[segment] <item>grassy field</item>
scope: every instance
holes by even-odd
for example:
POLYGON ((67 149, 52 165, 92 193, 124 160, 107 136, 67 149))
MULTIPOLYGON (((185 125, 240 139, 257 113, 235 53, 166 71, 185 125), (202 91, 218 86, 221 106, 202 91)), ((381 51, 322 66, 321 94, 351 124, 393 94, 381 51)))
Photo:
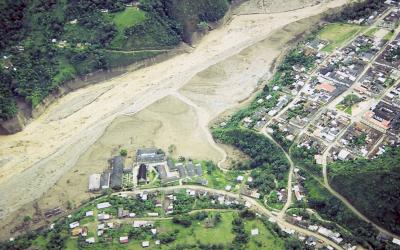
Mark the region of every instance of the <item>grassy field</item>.
POLYGON ((130 27, 145 20, 146 16, 145 13, 136 7, 130 7, 128 8, 127 8, 123 11, 116 13, 113 18, 113 23, 117 26, 118 30, 122 30, 122 29, 130 27))
POLYGON ((111 15, 112 21, 116 26, 117 30, 117 34, 114 38, 111 43, 111 46, 117 48, 122 48, 124 45, 126 41, 125 35, 124 33, 126 28, 128 28, 136 25, 142 22, 146 19, 146 14, 142 11, 135 7, 129 7, 131 8, 127 8, 123 11, 117 13, 113 15, 111 15))
POLYGON ((365 34, 366 36, 370 36, 370 37, 374 36, 374 34, 380 29, 377 27, 376 27, 369 29, 365 34))
POLYGON ((326 195, 324 194, 324 190, 320 188, 322 187, 320 185, 315 179, 311 178, 306 182, 305 186, 307 190, 307 195, 311 198, 315 200, 322 200, 326 199, 326 195))
POLYGON ((154 51, 141 51, 128 53, 115 51, 105 51, 105 57, 109 66, 112 67, 126 66, 143 60, 149 58, 150 58, 154 57, 164 52, 154 51))
POLYGON ((260 220, 251 220, 253 221, 248 221, 245 223, 245 227, 246 233, 249 233, 250 235, 252 229, 259 229, 259 235, 254 236, 250 236, 250 240, 247 246, 247 249, 272 249, 276 250, 285 248, 283 240, 278 238, 271 234, 271 233, 264 225, 260 220))
POLYGON ((362 99, 358 96, 354 94, 350 94, 346 96, 343 101, 342 101, 335 107, 339 110, 341 110, 351 115, 352 113, 352 107, 358 103, 362 101, 362 99))
POLYGON ((388 32, 384 37, 383 39, 386 40, 390 40, 394 35, 394 33, 392 32, 388 32))
POLYGON ((196 242, 200 242, 204 244, 228 244, 232 241, 234 236, 232 232, 232 221, 235 215, 235 212, 230 212, 226 213, 222 213, 222 220, 217 226, 210 228, 205 227, 204 222, 200 222, 196 221, 188 228, 172 223, 172 221, 161 221, 160 224, 159 229, 161 232, 166 231, 172 231, 176 229, 179 229, 179 234, 175 242, 167 247, 168 248, 181 244, 196 244, 196 242))
POLYGON ((351 106, 347 106, 342 104, 340 104, 336 105, 336 107, 337 109, 345 112, 346 113, 351 115, 352 113, 352 108, 351 106))
POLYGON ((237 184, 236 180, 237 176, 241 175, 245 175, 239 171, 230 171, 226 173, 222 172, 218 167, 213 164, 212 166, 207 164, 208 163, 202 163, 203 171, 203 177, 208 180, 208 187, 219 189, 226 189, 224 188, 228 185, 232 185, 232 190, 235 189, 236 184, 237 184))
POLYGON ((336 49, 335 48, 339 47, 345 43, 347 41, 353 37, 359 32, 364 29, 363 27, 356 25, 337 23, 333 23, 335 24, 329 24, 326 26, 319 32, 318 37, 323 40, 328 41, 329 43, 324 49, 323 47, 323 51, 328 52, 332 52, 336 49))

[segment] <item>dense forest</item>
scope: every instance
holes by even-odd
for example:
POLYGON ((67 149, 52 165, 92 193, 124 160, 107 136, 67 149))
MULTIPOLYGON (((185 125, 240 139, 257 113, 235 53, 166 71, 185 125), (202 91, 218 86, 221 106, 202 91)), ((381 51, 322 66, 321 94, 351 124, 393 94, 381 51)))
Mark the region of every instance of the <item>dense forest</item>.
POLYGON ((237 148, 250 157, 250 160, 246 162, 242 162, 235 167, 239 169, 252 169, 251 175, 254 181, 249 185, 253 188, 256 188, 263 196, 268 194, 277 187, 275 181, 282 181, 286 178, 289 168, 289 164, 287 159, 282 150, 266 137, 256 132, 249 129, 235 128, 230 128, 226 129, 220 128, 213 130, 213 136, 218 142, 231 145, 237 148))
POLYGON ((345 22, 349 20, 366 19, 368 18, 376 12, 381 10, 387 7, 385 3, 385 1, 379 0, 366 0, 364 1, 358 1, 350 4, 344 8, 341 12, 327 16, 327 20, 333 22, 338 21, 345 22))
POLYGON ((366 249, 397 249, 391 244, 387 244, 380 241, 377 237, 379 233, 372 225, 360 219, 342 203, 339 199, 335 197, 315 179, 309 175, 302 173, 308 179, 305 183, 305 187, 307 195, 307 199, 309 207, 316 210, 323 219, 331 221, 339 225, 346 230, 338 228, 334 230, 339 230, 341 234, 346 240, 356 244, 356 243, 360 244, 366 249))
POLYGON ((394 148, 389 150, 381 156, 373 160, 361 159, 350 161, 342 161, 333 163, 329 167, 330 170, 329 175, 332 186, 345 197, 362 213, 376 223, 399 235, 400 233, 400 148, 394 148))
POLYGON ((218 20, 224 15, 229 6, 228 0, 203 0, 197 1, 157 0, 144 0, 140 1, 124 0, 6 0, 0 2, 0 121, 10 119, 18 113, 17 100, 22 100, 34 107, 63 83, 78 76, 82 76, 91 72, 128 64, 156 55, 158 53, 142 51, 148 49, 168 49, 172 48, 182 41, 189 41, 191 33, 199 29, 200 24, 218 20), (139 51, 128 55, 120 52, 124 50, 139 51))

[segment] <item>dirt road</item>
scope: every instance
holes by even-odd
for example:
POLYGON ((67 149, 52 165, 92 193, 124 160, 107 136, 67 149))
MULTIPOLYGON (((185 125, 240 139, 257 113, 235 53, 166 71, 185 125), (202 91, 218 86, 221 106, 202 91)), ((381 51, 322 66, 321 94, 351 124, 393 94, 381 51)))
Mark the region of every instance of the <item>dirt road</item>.
MULTIPOLYGON (((203 109, 194 119, 200 124, 199 129, 204 131, 204 125, 218 113, 237 104, 241 100, 251 95, 260 78, 266 74, 273 63, 274 58, 278 56, 284 43, 293 38, 289 33, 282 29, 286 25, 323 12, 330 8, 343 5, 347 0, 339 0, 330 3, 282 13, 249 15, 235 15, 229 23, 211 32, 198 45, 192 52, 180 55, 158 64, 132 72, 108 81, 77 90, 61 98, 36 120, 31 122, 22 132, 14 135, 0 137, 0 218, 5 218, 12 212, 17 210, 26 204, 39 198, 71 171, 83 154, 88 151, 109 128, 110 124, 118 117, 130 117, 168 96, 175 96, 179 92, 203 109), (204 77, 203 73, 210 69, 220 73, 214 65, 223 67, 225 74, 223 79, 215 78, 216 86, 212 86, 210 92, 203 93, 197 89, 196 80, 204 77), (270 37, 275 29, 289 36, 284 38, 278 36, 270 37), (269 42, 260 47, 256 46, 266 40, 269 42), (273 49, 268 50, 268 43, 273 49), (253 50, 245 50, 252 46, 253 50), (281 46, 272 46, 276 43, 281 46)), ((88 176, 81 173, 78 177, 73 175, 71 181, 75 180, 84 186, 88 176)), ((68 179, 63 181, 63 192, 74 188, 68 179)), ((99 155, 93 154, 85 157, 89 160, 95 161, 99 155)), ((209 134, 198 138, 205 143, 209 142, 209 134)), ((80 189, 69 195, 73 197, 85 191, 80 189)), ((191 150, 198 151, 194 145, 191 150)), ((218 158, 223 159, 223 153, 218 158)), ((209 148, 215 148, 214 144, 209 148)))

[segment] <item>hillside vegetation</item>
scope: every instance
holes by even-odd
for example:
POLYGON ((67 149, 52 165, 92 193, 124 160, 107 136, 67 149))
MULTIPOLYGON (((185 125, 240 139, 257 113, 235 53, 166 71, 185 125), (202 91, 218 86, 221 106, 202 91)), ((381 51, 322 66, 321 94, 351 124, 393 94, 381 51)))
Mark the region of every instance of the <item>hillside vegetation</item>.
POLYGON ((219 20, 229 8, 228 0, 200 0, 196 1, 158 0, 143 0, 136 6, 131 6, 131 0, 10 0, 0 1, 0 49, 1 53, 0 66, 0 121, 13 118, 18 113, 17 100, 22 100, 34 107, 63 83, 78 76, 82 76, 91 72, 128 64, 150 57, 160 53, 145 50, 158 50, 171 49, 183 40, 190 41, 190 35, 201 28, 207 27, 207 22, 219 20), (123 50, 138 52, 126 54, 123 50))
POLYGON ((383 155, 373 160, 360 159, 352 161, 338 162, 330 165, 329 169, 331 169, 329 175, 332 186, 345 197, 362 213, 376 223, 399 235, 400 233, 400 148, 396 148, 390 150, 383 155))

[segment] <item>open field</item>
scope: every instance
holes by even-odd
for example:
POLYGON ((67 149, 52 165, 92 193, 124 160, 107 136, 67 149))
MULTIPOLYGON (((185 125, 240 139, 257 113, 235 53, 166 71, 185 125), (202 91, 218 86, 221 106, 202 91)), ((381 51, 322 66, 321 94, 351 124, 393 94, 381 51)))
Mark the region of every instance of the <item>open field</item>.
POLYGON ((86 192, 88 172, 101 170, 107 165, 106 159, 120 147, 129 146, 130 154, 135 148, 129 139, 133 136, 135 145, 155 145, 165 147, 178 142, 183 144, 176 145, 182 154, 198 156, 208 155, 215 160, 224 151, 213 146, 213 153, 209 153, 211 136, 207 131, 208 122, 219 112, 231 108, 252 94, 259 77, 268 73, 276 56, 280 54, 284 44, 300 32, 293 29, 283 28, 287 24, 301 20, 297 25, 306 28, 318 21, 318 17, 308 20, 302 19, 322 13, 329 8, 342 5, 347 1, 341 0, 318 6, 282 13, 263 15, 237 15, 226 25, 213 31, 203 39, 191 53, 183 54, 158 64, 129 73, 114 79, 80 89, 61 98, 42 115, 26 127, 24 131, 14 135, 0 137, 0 157, 1 161, 0 176, 0 211, 3 227, 0 235, 6 237, 10 228, 22 219, 21 214, 32 212, 32 202, 39 199, 40 208, 45 209, 56 204, 65 207, 65 203, 70 199, 77 203, 88 197, 86 192), (190 83, 181 93, 177 91, 190 82, 200 78, 208 79, 208 72, 216 72, 207 68, 216 64, 230 74, 220 83, 209 87, 203 99, 212 101, 203 104, 190 83), (244 51, 252 51, 233 58, 231 57, 252 46, 257 47, 244 51), (251 70, 251 60, 261 64, 251 70), (257 50, 270 50, 271 53, 257 53, 257 50), (80 105, 71 105, 75 100, 80 100, 80 105), (285 30, 282 40, 278 34, 285 30), (274 50, 270 49, 271 42, 275 43, 274 50), (201 144, 193 146, 192 140, 201 144), (223 98, 217 97, 224 90, 223 98), (166 112, 163 108, 174 109, 166 112), (238 78, 240 72, 243 76, 238 78))
POLYGON ((324 27, 318 35, 319 38, 323 40, 327 41, 330 43, 322 50, 327 52, 331 52, 335 50, 335 48, 339 47, 347 41, 353 37, 359 32, 364 29, 362 26, 347 24, 338 23, 334 24, 329 24, 324 27))
POLYGON ((345 96, 343 100, 337 105, 336 104, 336 108, 345 112, 349 114, 350 115, 352 115, 352 110, 353 106, 354 106, 361 102, 362 100, 358 95, 352 94, 348 94, 350 95, 345 96))
POLYGON ((370 29, 364 34, 367 36, 369 36, 373 37, 379 30, 380 32, 380 28, 376 27, 370 29))
POLYGON ((113 47, 123 47, 125 41, 124 35, 125 37, 124 31, 125 29, 133 26, 144 21, 146 18, 145 12, 144 12, 140 10, 136 7, 131 7, 127 8, 123 11, 113 15, 110 15, 114 24, 116 25, 117 29, 117 33, 116 37, 112 40, 111 45, 113 47))
POLYGON ((123 11, 118 13, 113 16, 113 21, 116 25, 119 30, 130 27, 145 20, 146 17, 144 12, 139 9, 140 8, 134 7, 128 7, 123 11))

